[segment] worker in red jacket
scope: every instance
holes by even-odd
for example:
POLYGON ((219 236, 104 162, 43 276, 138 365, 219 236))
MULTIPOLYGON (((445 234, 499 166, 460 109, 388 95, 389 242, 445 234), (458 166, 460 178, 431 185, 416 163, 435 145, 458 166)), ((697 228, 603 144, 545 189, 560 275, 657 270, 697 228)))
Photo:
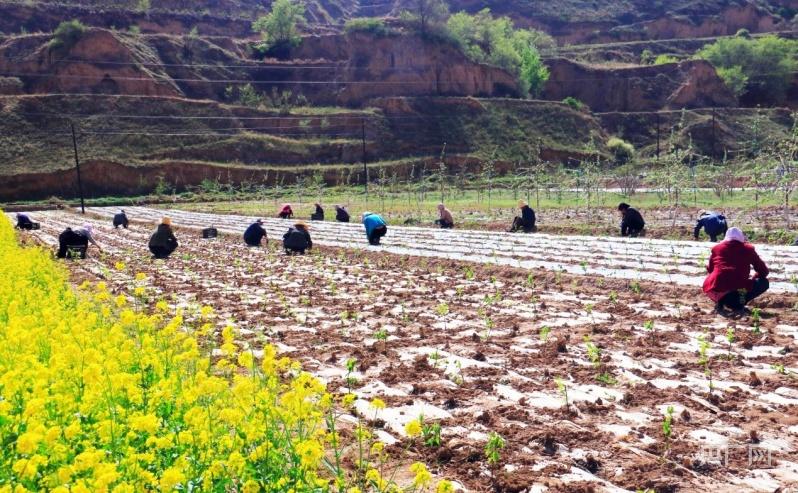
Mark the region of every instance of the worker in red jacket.
POLYGON ((769 273, 768 268, 758 255, 753 245, 747 243, 743 232, 737 228, 732 228, 727 231, 724 241, 715 246, 712 250, 707 269, 709 274, 703 283, 703 289, 709 298, 716 302, 715 311, 722 315, 726 314, 727 307, 737 314, 747 313, 746 304, 768 290, 769 284, 767 277, 769 273), (754 277, 750 278, 750 270, 752 266, 756 273, 754 277))

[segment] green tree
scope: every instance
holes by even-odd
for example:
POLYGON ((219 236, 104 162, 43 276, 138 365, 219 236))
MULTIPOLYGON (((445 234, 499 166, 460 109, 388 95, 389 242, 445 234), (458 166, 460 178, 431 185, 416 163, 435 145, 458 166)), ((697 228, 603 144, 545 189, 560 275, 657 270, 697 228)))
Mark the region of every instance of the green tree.
POLYGON ((739 36, 719 39, 714 43, 703 48, 697 53, 698 57, 707 60, 718 69, 718 73, 732 90, 741 95, 748 93, 760 99, 775 103, 784 102, 793 74, 798 68, 798 40, 779 38, 773 34, 756 39, 739 36))
POLYGON ((83 36, 87 30, 86 26, 78 20, 74 19, 73 20, 61 22, 54 32, 53 37, 50 42, 50 47, 53 49, 58 49, 67 51, 73 47, 83 36))
POLYGON ((299 27, 305 25, 305 8, 304 4, 290 0, 275 0, 270 13, 259 18, 253 25, 253 30, 262 34, 266 48, 280 47, 293 47, 298 45, 301 41, 301 37, 299 33, 299 27))
POLYGON ((409 9, 403 12, 403 17, 407 20, 413 21, 417 23, 419 31, 422 36, 426 37, 429 32, 430 27, 443 24, 449 16, 449 9, 447 3, 443 0, 411 0, 409 9))
POLYGON ((549 36, 533 30, 515 29, 511 20, 507 17, 493 18, 489 9, 484 9, 473 16, 463 12, 452 15, 447 22, 447 32, 467 57, 479 63, 487 63, 500 67, 517 76, 522 90, 525 94, 538 94, 549 77, 549 71, 543 63, 538 50, 538 46, 553 46, 549 36))

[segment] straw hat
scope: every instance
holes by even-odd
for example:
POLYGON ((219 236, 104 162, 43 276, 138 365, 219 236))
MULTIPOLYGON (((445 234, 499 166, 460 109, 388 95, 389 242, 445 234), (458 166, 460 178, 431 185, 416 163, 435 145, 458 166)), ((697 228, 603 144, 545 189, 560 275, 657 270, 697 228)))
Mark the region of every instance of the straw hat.
POLYGON ((167 217, 163 217, 162 220, 162 224, 167 225, 172 225, 171 218, 167 217))

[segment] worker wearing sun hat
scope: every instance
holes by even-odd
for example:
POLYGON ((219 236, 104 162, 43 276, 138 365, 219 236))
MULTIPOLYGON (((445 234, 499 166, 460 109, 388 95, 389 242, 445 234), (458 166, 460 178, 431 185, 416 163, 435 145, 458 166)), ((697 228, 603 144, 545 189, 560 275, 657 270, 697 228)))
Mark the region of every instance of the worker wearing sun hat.
POLYGON ((263 238, 266 238, 268 245, 268 239, 267 234, 263 226, 263 220, 258 219, 246 229, 243 235, 243 239, 248 246, 257 247, 261 246, 263 238))
POLYGON ((516 232, 521 230, 527 233, 535 232, 537 230, 536 225, 536 216, 534 211, 524 200, 519 200, 518 205, 522 216, 516 216, 513 221, 512 225, 509 232, 516 232))
POLYGON ((726 233, 724 241, 713 247, 707 268, 708 275, 703 284, 703 291, 711 299, 716 302, 715 310, 718 314, 725 315, 727 307, 735 314, 742 314, 746 312, 745 305, 768 290, 769 284, 767 277, 769 273, 768 268, 758 255, 753 245, 747 242, 745 236, 739 228, 730 228, 726 233), (751 266, 756 271, 755 277, 750 278, 751 266))
POLYGON ((302 222, 298 222, 285 233, 283 237, 283 246, 287 255, 298 254, 304 255, 306 250, 312 249, 312 240, 309 231, 309 226, 302 222))
POLYGON ((380 245, 381 238, 387 234, 387 224, 381 216, 375 213, 366 211, 362 215, 362 222, 366 231, 367 238, 370 244, 375 246, 380 245))
POLYGON ((699 214, 699 218, 694 229, 694 238, 697 242, 702 227, 710 238, 712 242, 716 242, 718 237, 725 235, 728 229, 726 218, 721 214, 710 211, 701 210, 699 214))
POLYGON ((176 250, 179 245, 171 226, 171 219, 168 217, 164 217, 149 241, 149 248, 155 259, 166 259, 176 250))

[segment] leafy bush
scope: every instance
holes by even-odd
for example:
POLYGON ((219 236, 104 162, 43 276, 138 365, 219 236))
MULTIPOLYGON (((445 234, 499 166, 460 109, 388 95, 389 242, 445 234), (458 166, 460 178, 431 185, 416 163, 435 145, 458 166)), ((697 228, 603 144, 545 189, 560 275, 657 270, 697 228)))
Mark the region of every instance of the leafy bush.
POLYGON ((608 150, 613 154, 616 164, 621 165, 625 164, 631 160, 634 156, 634 146, 620 138, 616 137, 613 137, 608 140, 607 145, 608 150))
POLYGON ((729 87, 739 95, 752 94, 757 98, 774 103, 784 102, 794 72, 798 69, 798 40, 783 39, 773 35, 769 35, 760 38, 752 39, 739 36, 719 39, 713 44, 707 45, 697 53, 698 57, 707 60, 712 64, 729 87))
POLYGON ((580 111, 585 107, 584 103, 573 97, 569 96, 564 99, 563 99, 562 103, 565 104, 573 109, 580 111))
MULTIPOLYGON (((113 295, 103 282, 95 286, 85 283, 76 293, 69 284, 67 274, 44 249, 18 247, 10 222, 3 214, 0 218, 0 357, 0 436, 4 441, 0 460, 0 490, 70 492, 198 491, 215 492, 298 491, 351 491, 378 483, 380 491, 401 491, 389 478, 381 442, 376 441, 362 419, 358 420, 353 438, 346 438, 335 430, 341 416, 335 409, 352 409, 357 398, 351 392, 336 400, 320 382, 288 358, 279 358, 274 347, 265 346, 262 355, 238 345, 233 326, 223 328, 218 349, 213 311, 207 307, 195 310, 172 308, 164 301, 156 301, 143 273, 130 278, 130 294, 113 295), (341 463, 360 464, 358 471, 343 471, 341 463), (353 450, 372 450, 368 456, 353 450)), ((431 475, 422 463, 411 465, 417 492, 432 490, 431 475)), ((451 483, 441 480, 436 491, 452 491, 451 483)), ((117 262, 116 270, 125 271, 125 265, 117 262)), ((374 398, 373 408, 385 404, 374 398)))
POLYGON ((666 64, 679 63, 679 59, 671 55, 662 54, 657 56, 654 60, 654 65, 662 65, 666 64))
POLYGON ((473 16, 463 12, 452 15, 447 22, 447 31, 463 52, 473 61, 495 65, 517 76, 522 90, 526 94, 538 95, 549 76, 549 71, 543 63, 537 45, 549 45, 551 38, 544 34, 533 30, 515 29, 511 20, 507 17, 493 18, 489 9, 484 9, 473 16))
POLYGON ((440 28, 449 16, 449 11, 448 4, 443 0, 411 0, 408 4, 408 9, 402 11, 401 16, 402 20, 418 29, 422 37, 427 37, 430 33, 439 34, 440 28))
POLYGON ((73 47, 83 36, 87 30, 87 27, 78 20, 75 19, 61 22, 54 32, 52 40, 50 42, 50 47, 53 49, 58 49, 67 51, 73 47))
POLYGON ((651 65, 655 63, 656 57, 650 49, 644 49, 640 55, 640 64, 645 65, 651 65))
POLYGON ((369 33, 378 36, 385 36, 391 31, 386 27, 384 19, 378 18, 355 18, 347 21, 344 28, 346 33, 362 32, 369 33))
POLYGON ((259 18, 252 26, 253 30, 261 33, 267 48, 281 47, 290 48, 298 45, 302 41, 298 29, 299 27, 305 25, 305 8, 304 4, 290 0, 275 0, 270 13, 259 18))

